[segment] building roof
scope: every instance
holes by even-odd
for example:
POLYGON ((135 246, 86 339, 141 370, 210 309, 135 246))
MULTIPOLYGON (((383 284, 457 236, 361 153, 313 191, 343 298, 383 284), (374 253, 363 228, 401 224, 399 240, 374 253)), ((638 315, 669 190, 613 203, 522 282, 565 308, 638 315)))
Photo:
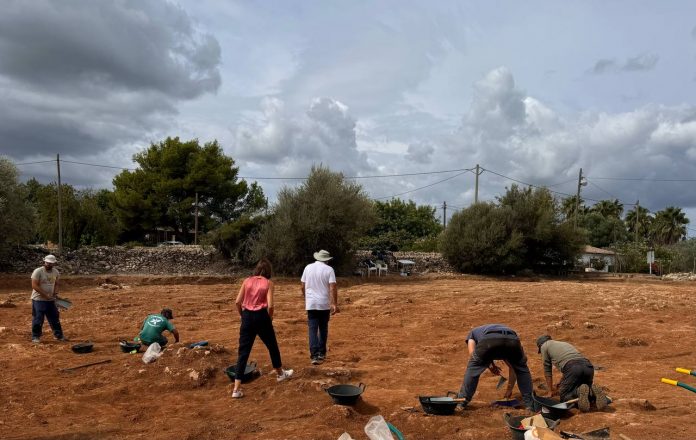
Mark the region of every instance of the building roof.
POLYGON ((586 245, 583 250, 584 255, 585 254, 592 254, 611 255, 615 255, 617 254, 613 251, 599 248, 588 245, 586 245))

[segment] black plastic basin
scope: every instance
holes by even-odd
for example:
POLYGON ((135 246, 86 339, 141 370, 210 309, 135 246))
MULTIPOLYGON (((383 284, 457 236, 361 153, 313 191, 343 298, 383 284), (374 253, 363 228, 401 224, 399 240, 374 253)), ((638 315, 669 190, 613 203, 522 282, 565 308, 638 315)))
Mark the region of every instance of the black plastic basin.
POLYGON ((331 397, 336 404, 343 405, 354 405, 366 388, 365 384, 361 383, 358 385, 342 384, 324 388, 324 389, 331 397))

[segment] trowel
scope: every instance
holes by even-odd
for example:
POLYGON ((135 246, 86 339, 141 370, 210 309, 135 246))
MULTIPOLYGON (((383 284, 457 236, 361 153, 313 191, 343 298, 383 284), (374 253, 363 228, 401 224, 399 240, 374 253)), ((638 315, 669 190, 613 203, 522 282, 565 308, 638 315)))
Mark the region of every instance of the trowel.
POLYGON ((498 390, 507 382, 507 378, 506 378, 501 375, 499 378, 499 379, 496 386, 496 390, 498 390))

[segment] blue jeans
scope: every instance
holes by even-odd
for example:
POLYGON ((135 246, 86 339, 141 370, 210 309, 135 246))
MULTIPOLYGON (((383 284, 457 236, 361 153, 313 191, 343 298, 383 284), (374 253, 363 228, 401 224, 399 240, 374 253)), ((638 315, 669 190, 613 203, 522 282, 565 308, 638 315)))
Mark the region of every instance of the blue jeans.
POLYGON ((42 335, 42 329, 44 321, 44 316, 48 321, 50 326, 53 331, 54 335, 57 339, 63 339, 63 333, 59 318, 59 311, 54 301, 46 301, 32 300, 32 338, 40 338, 42 335))
POLYGON ((330 318, 330 310, 307 310, 308 320, 310 355, 312 357, 319 355, 326 356, 326 345, 328 337, 328 326, 330 318))

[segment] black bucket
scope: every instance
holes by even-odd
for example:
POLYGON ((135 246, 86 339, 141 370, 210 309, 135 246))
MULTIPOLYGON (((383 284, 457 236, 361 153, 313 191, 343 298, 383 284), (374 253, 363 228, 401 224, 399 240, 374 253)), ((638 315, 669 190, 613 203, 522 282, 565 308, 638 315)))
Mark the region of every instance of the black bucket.
MULTIPOLYGON (((254 360, 246 365, 245 370, 240 379, 242 383, 249 382, 260 374, 257 368, 257 364, 254 360)), ((230 365, 225 371, 226 375, 233 381, 237 379, 236 370, 236 365, 230 365)))
MULTIPOLYGON (((530 416, 513 416, 508 413, 504 413, 504 420, 511 431, 513 440, 524 440, 525 429, 519 427, 523 419, 530 416)), ((543 415, 543 417, 549 429, 554 430, 558 425, 561 421, 550 419, 543 415)))
POLYGON ((541 407, 541 412, 544 417, 554 420, 558 420, 567 415, 570 408, 560 408, 554 407, 562 403, 560 402, 549 398, 538 396, 535 394, 533 394, 533 399, 536 404, 541 407))
POLYGON ((366 388, 365 384, 361 383, 359 385, 341 384, 323 388, 331 397, 335 404, 344 405, 354 405, 366 388))
POLYGON ((141 347, 141 343, 130 342, 123 340, 119 342, 120 349, 121 347, 122 352, 127 353, 131 353, 134 349, 137 353, 139 351, 141 347))
POLYGON ((90 342, 84 342, 82 343, 74 344, 71 348, 73 352, 80 354, 84 354, 92 352, 94 344, 90 342))
POLYGON ((419 400, 422 408, 427 414, 438 415, 453 415, 457 406, 459 403, 452 400, 452 395, 456 396, 456 393, 449 391, 445 397, 441 396, 419 396, 419 400))

